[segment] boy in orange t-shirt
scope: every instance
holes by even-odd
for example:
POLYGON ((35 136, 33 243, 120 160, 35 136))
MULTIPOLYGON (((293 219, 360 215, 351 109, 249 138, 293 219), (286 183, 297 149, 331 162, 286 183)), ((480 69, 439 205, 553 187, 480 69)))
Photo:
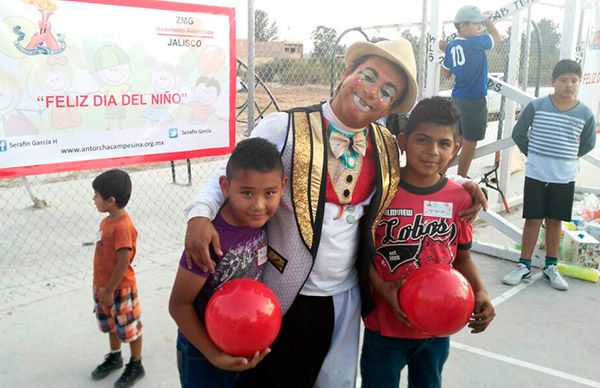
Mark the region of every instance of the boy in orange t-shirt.
POLYGON ((105 361, 90 374, 93 380, 102 379, 113 371, 122 367, 121 342, 130 343, 131 358, 123 373, 114 385, 116 387, 129 387, 145 375, 141 360, 142 338, 142 325, 140 319, 140 306, 138 301, 135 274, 131 264, 135 256, 137 232, 125 208, 130 198, 132 185, 129 175, 124 171, 117 169, 112 169, 101 174, 93 180, 94 195, 93 199, 99 212, 109 214, 100 223, 94 258, 93 291, 96 317, 101 331, 109 334, 110 353, 105 356, 105 361))

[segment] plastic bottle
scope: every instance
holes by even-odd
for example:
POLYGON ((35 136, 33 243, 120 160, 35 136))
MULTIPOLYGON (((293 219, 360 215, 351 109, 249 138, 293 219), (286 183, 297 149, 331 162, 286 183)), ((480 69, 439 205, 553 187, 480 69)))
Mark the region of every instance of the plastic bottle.
POLYGON ((558 271, 563 275, 570 277, 588 281, 593 282, 597 282, 600 277, 600 273, 597 269, 566 264, 564 263, 558 263, 557 266, 558 271))

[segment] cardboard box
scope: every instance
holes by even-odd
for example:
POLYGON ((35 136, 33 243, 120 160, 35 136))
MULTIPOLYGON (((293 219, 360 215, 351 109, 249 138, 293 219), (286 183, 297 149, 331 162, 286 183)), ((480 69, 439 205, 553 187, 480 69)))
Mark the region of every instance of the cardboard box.
POLYGON ((600 241, 600 222, 594 221, 590 221, 585 224, 584 230, 589 234, 596 239, 600 241))
POLYGON ((599 241, 585 231, 573 231, 565 230, 563 233, 560 249, 560 257, 563 261, 577 265, 599 269, 600 260, 599 241))
MULTIPOLYGON (((546 249, 545 244, 545 234, 546 230, 544 225, 543 223, 539 231, 538 238, 538 244, 539 249, 544 250, 546 249)), ((561 222, 561 235, 560 239, 564 238, 563 237, 564 232, 570 230, 577 230, 577 229, 576 225, 572 222, 563 222, 565 221, 561 222)), ((519 251, 522 248, 518 248, 519 251)))

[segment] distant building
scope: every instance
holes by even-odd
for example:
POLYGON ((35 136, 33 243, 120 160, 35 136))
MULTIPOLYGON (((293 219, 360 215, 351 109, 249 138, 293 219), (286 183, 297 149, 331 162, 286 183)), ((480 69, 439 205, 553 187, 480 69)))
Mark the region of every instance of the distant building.
MULTIPOLYGON (((277 41, 269 41, 267 42, 255 42, 255 62, 258 64, 263 63, 276 58, 284 58, 301 59, 303 55, 303 42, 277 41)), ((246 39, 236 39, 236 56, 245 62, 247 62, 248 52, 248 43, 246 39)))

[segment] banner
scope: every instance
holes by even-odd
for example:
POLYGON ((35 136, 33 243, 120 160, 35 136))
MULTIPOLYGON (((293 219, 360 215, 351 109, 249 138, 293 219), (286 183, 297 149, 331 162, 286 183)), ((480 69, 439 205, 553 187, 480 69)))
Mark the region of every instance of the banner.
POLYGON ((600 130, 600 0, 594 0, 592 3, 592 12, 593 16, 589 35, 585 47, 584 60, 582 68, 582 77, 578 97, 581 101, 589 107, 595 115, 597 130, 600 130))
POLYGON ((235 18, 233 9, 195 4, 142 0, 3 0, 0 4, 0 178, 191 158, 229 153, 235 145, 235 18))

